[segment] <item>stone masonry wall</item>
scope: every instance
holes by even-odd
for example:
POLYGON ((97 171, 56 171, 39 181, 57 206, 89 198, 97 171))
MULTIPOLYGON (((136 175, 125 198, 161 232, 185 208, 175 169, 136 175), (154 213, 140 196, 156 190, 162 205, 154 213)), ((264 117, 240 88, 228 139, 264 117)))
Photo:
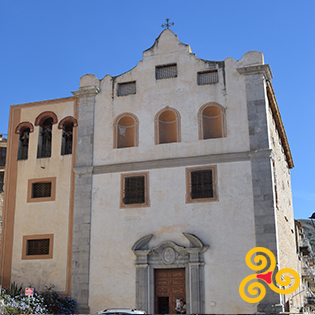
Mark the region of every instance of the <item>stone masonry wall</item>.
MULTIPOLYGON (((272 158, 273 168, 274 186, 276 202, 276 214, 279 254, 279 269, 286 268, 290 268, 299 271, 298 261, 295 242, 295 227, 292 202, 291 183, 290 172, 281 140, 270 108, 269 109, 268 115, 271 144, 273 153, 272 158)), ((286 302, 291 296, 285 296, 286 302)))

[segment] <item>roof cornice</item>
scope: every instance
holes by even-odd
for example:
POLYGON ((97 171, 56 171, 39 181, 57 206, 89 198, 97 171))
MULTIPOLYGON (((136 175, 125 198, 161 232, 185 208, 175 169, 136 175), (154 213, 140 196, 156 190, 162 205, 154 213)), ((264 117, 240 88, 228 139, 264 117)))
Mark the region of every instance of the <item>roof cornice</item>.
POLYGON ((289 144, 285 130, 278 105, 277 102, 272 84, 270 81, 266 81, 267 90, 267 94, 269 102, 269 105, 271 109, 276 125, 282 144, 286 157, 289 168, 292 169, 294 166, 293 158, 291 152, 289 144))

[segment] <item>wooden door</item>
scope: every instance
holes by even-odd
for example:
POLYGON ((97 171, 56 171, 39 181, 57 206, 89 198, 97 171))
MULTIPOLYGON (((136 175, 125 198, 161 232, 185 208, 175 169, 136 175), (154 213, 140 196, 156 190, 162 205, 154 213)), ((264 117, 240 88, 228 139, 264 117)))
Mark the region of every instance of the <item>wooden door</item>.
POLYGON ((155 314, 176 314, 176 300, 182 299, 186 302, 185 285, 185 268, 176 268, 172 269, 155 269, 154 274, 155 282, 155 314))

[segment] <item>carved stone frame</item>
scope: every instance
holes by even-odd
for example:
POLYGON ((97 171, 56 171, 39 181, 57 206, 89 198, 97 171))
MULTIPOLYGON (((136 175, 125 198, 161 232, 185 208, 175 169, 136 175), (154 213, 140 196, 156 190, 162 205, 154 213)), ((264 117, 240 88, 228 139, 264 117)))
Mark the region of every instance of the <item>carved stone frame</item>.
POLYGON ((154 303, 154 269, 179 268, 185 268, 186 290, 186 303, 187 313, 204 313, 205 309, 204 266, 204 252, 210 247, 204 245, 202 241, 195 235, 187 233, 182 234, 189 240, 192 247, 187 248, 178 245, 171 241, 162 243, 156 247, 149 249, 148 244, 154 234, 147 235, 141 238, 133 245, 132 249, 136 257, 136 308, 144 310, 149 314, 155 314, 154 303), (164 255, 167 251, 169 255, 164 255))

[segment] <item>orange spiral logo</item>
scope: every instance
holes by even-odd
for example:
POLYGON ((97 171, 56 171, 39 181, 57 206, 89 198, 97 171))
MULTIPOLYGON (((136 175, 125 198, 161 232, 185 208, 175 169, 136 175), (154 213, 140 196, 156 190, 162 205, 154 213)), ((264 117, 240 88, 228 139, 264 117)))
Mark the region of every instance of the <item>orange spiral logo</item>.
POLYGON ((253 264, 251 258, 254 254, 258 253, 263 253, 267 255, 270 261, 270 265, 267 271, 262 274, 253 274, 248 276, 243 279, 239 287, 239 293, 243 300, 250 303, 256 303, 260 301, 265 297, 266 293, 266 289, 264 284, 260 282, 256 281, 249 283, 251 281, 258 279, 264 280, 273 291, 280 294, 288 294, 294 292, 299 286, 300 282, 300 278, 297 272, 290 268, 285 268, 281 269, 276 273, 275 277, 275 281, 278 286, 273 283, 272 278, 273 273, 276 266, 276 261, 275 257, 272 252, 268 249, 263 247, 255 247, 248 252, 245 258, 246 263, 249 268, 253 270, 258 272, 263 270, 267 267, 268 263, 267 258, 263 255, 259 254, 254 257, 255 264, 253 264), (288 275, 292 275, 294 279, 294 283, 291 287, 292 282, 292 278, 288 275), (247 283, 247 291, 250 296, 245 293, 247 283), (288 287, 283 289, 277 286, 288 287))

